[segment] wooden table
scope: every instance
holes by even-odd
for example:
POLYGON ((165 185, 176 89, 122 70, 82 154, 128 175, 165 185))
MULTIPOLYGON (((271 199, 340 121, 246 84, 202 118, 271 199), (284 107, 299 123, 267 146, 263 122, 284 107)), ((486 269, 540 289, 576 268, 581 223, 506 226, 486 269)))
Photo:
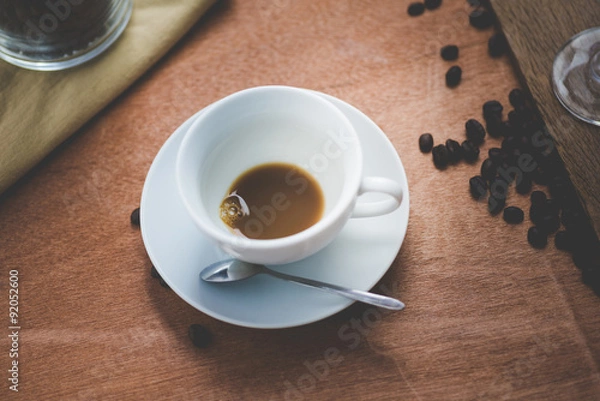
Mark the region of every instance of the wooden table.
MULTIPOLYGON (((417 146, 419 134, 430 131, 438 143, 450 138, 463 140, 465 120, 481 117, 481 104, 495 98, 507 106, 509 90, 520 85, 508 58, 491 59, 487 53, 487 41, 494 29, 479 31, 468 25, 469 4, 462 0, 446 0, 439 9, 414 18, 407 15, 408 1, 384 0, 375 2, 263 0, 256 2, 220 1, 161 62, 9 191, 0 199, 0 286, 4 325, 0 364, 3 375, 0 399, 47 400, 343 400, 600 400, 600 300, 580 280, 580 273, 567 253, 556 250, 552 243, 538 251, 525 243, 529 221, 510 227, 468 196, 468 178, 478 173, 479 164, 459 164, 439 172, 417 146), (196 111, 234 91, 261 84, 284 84, 319 90, 349 102, 371 117, 391 139, 407 172, 411 198, 409 227, 403 246, 382 282, 408 305, 401 313, 377 313, 372 307, 356 304, 333 316, 302 327, 272 330, 242 328, 205 316, 150 276, 151 265, 138 229, 130 224, 130 213, 138 206, 145 176, 157 152, 174 130, 196 111), (463 79, 456 89, 446 88, 443 76, 451 64, 440 59, 439 49, 450 42, 459 45, 463 79), (215 338, 208 348, 196 348, 187 337, 188 326, 196 323, 206 326, 215 338), (18 329, 9 329, 9 281, 18 276, 19 302, 18 329), (18 394, 8 388, 12 360, 18 360, 18 394), (8 355, 14 344, 18 346, 18 359, 8 355), (7 335, 19 332, 15 344, 7 335)), ((527 208, 528 198, 511 193, 508 203, 527 208)), ((500 140, 487 138, 481 154, 500 140)))

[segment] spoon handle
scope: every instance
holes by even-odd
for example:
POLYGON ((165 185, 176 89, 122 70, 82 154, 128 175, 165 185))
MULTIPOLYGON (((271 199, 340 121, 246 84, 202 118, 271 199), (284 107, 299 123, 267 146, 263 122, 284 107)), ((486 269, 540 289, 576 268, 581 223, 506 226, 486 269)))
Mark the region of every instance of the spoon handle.
POLYGON ((396 310, 404 310, 405 304, 398 300, 393 298, 368 292, 347 288, 332 284, 325 283, 306 278, 288 275, 289 274, 282 273, 269 269, 265 269, 266 273, 278 278, 288 281, 297 283, 334 293, 345 297, 354 300, 373 305, 387 309, 396 310))

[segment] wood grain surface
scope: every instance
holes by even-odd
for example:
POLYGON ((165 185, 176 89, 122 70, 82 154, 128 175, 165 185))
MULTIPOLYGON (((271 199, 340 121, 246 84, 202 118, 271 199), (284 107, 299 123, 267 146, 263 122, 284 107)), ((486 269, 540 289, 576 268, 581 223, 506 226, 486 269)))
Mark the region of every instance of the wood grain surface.
MULTIPOLYGON (((526 234, 531 222, 508 226, 500 216, 490 217, 485 204, 470 199, 467 180, 479 172, 479 164, 460 163, 441 171, 434 168, 430 154, 421 154, 416 143, 420 134, 431 131, 437 144, 449 138, 463 140, 465 120, 481 117, 481 105, 492 98, 508 104, 508 92, 519 84, 509 58, 489 58, 486 45, 495 28, 478 31, 468 24, 469 5, 463 0, 445 0, 440 8, 417 17, 407 16, 408 0, 353 1, 265 0, 254 2, 220 0, 189 34, 140 80, 0 198, 0 307, 2 318, 0 349, 0 399, 12 400, 600 400, 600 299, 584 284, 568 253, 557 250, 551 241, 545 249, 536 250, 527 245, 526 234), (138 229, 130 224, 130 214, 139 204, 145 177, 155 156, 172 132, 195 112, 233 91, 264 84, 287 84, 326 92, 358 107, 383 129, 400 155, 408 177, 411 205, 407 236, 398 255, 381 283, 407 304, 406 310, 390 314, 358 303, 322 321, 291 329, 261 330, 242 328, 213 319, 191 307, 150 275, 151 266, 138 229), (19 272, 19 393, 10 391, 9 272, 19 272), (446 88, 443 76, 452 63, 441 60, 439 49, 450 42, 459 46, 463 80, 455 89, 446 88), (189 325, 202 324, 215 336, 208 348, 195 348, 187 336, 189 325)), ((528 198, 510 191, 507 203, 527 208, 528 198)), ((501 142, 489 137, 482 146, 482 154, 501 142)))
POLYGON ((596 232, 600 237, 600 128, 581 121, 569 114, 555 97, 552 89, 551 76, 554 57, 566 41, 579 32, 600 25, 600 3, 596 0, 575 0, 571 1, 551 0, 535 0, 527 1, 509 0, 505 1, 491 0, 502 29, 508 40, 513 53, 517 71, 530 91, 558 148, 560 154, 585 207, 595 227, 596 232))

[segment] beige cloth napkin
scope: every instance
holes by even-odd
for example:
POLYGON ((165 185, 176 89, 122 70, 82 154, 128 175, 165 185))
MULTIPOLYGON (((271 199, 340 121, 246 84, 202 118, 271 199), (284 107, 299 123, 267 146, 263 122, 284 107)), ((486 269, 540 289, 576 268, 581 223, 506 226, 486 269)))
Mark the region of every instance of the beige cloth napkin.
POLYGON ((111 48, 94 60, 75 68, 58 72, 37 72, 18 68, 0 60, 0 194, 5 190, 129 86, 157 61, 178 41, 209 7, 215 0, 134 0, 134 10, 128 26, 122 36, 111 48))

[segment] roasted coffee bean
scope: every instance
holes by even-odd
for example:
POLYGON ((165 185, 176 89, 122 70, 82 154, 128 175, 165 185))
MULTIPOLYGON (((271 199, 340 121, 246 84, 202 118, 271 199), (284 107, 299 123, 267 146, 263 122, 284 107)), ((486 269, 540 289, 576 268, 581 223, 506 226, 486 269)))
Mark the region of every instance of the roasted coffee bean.
POLYGON ((583 239, 579 236, 574 238, 573 243, 572 258, 575 265, 581 270, 588 269, 593 269, 597 268, 600 269, 600 245, 595 241, 590 241, 590 238, 583 239), (578 241, 583 241, 583 244, 578 241))
POLYGON ((538 225, 539 229, 544 231, 549 234, 554 232, 557 231, 560 226, 560 221, 557 215, 548 214, 542 216, 540 221, 538 225))
POLYGON ((212 333, 205 327, 199 324, 193 324, 189 326, 188 335, 194 346, 200 348, 204 348, 208 347, 211 343, 213 338, 212 333))
POLYGON ((530 207, 529 213, 529 217, 532 223, 537 224, 539 224, 544 215, 546 215, 544 208, 544 206, 540 204, 532 204, 530 207))
POLYGON ((466 136, 469 141, 476 145, 480 145, 484 141, 486 132, 484 127, 478 120, 474 119, 469 119, 465 124, 466 136))
POLYGON ((548 188, 549 188, 550 195, 554 198, 562 200, 566 198, 569 194, 571 192, 571 188, 570 181, 567 176, 559 175, 554 177, 550 181, 548 188))
POLYGON ((458 142, 452 139, 447 139, 445 145, 447 149, 448 153, 449 163, 455 164, 461 160, 463 156, 463 152, 462 148, 458 142))
POLYGON ((556 248, 560 250, 568 251, 572 251, 573 247, 572 237, 569 232, 565 230, 561 230, 556 233, 555 236, 554 240, 556 248))
POLYGON ((550 178, 548 173, 545 169, 538 165, 538 166, 533 172, 532 170, 531 176, 534 182, 540 185, 544 186, 548 184, 550 178))
POLYGON ((516 110, 512 110, 508 112, 507 117, 509 122, 514 129, 517 134, 521 135, 524 133, 523 130, 523 126, 524 122, 521 115, 516 110))
POLYGON ((522 150, 522 151, 527 153, 531 153, 532 143, 531 145, 531 140, 529 137, 525 136, 516 136, 518 149, 522 150))
POLYGON ((152 266, 151 269, 151 277, 158 279, 162 277, 160 275, 154 266, 152 266))
POLYGON ((504 124, 501 117, 496 115, 489 115, 486 120, 486 129, 489 135, 496 138, 503 136, 507 130, 505 129, 504 124))
POLYGON ((521 89, 517 88, 514 88, 509 94, 509 102, 515 109, 516 110, 523 110, 526 105, 526 99, 525 95, 521 89))
POLYGON ((521 174, 519 179, 517 179, 516 186, 516 192, 522 195, 528 194, 531 191, 532 187, 532 181, 530 177, 526 174, 521 174))
POLYGON ((585 212, 578 207, 566 207, 562 209, 561 218, 561 222, 567 230, 577 230, 583 228, 587 223, 585 212))
POLYGON ((504 209, 503 214, 503 218, 507 223, 512 224, 517 224, 521 223, 524 219, 524 214, 523 210, 517 207, 513 206, 509 206, 504 209))
POLYGON ((434 164, 436 168, 440 169, 444 169, 448 165, 449 161, 449 157, 448 150, 445 145, 441 144, 436 146, 432 149, 432 155, 434 164))
POLYGON ((424 133, 426 134, 422 134, 419 138, 419 145, 420 151, 424 153, 428 153, 432 150, 434 142, 432 135, 429 133, 424 133))
POLYGON ((425 0, 424 3, 425 8, 429 10, 433 10, 439 8, 442 2, 442 0, 425 0))
POLYGON ((514 136, 509 136, 505 138, 504 138, 501 143, 501 148, 505 153, 511 155, 513 150, 518 149, 519 144, 519 140, 514 136))
POLYGON ((515 135, 515 131, 516 131, 512 124, 508 121, 500 121, 498 129, 500 136, 506 137, 508 136, 515 135))
POLYGON ((462 77, 462 69, 458 66, 452 66, 447 71, 445 76, 446 86, 450 88, 453 88, 459 85, 460 82, 462 77))
POLYGON ((491 215, 496 215, 501 212, 504 208, 506 201, 504 197, 499 198, 492 195, 490 195, 488 199, 488 211, 489 211, 491 215))
POLYGON ((491 26, 494 22, 494 18, 493 14, 489 11, 483 8, 479 8, 472 11, 469 16, 469 21, 470 25, 478 29, 482 30, 487 28, 491 26))
POLYGON ((500 165, 503 159, 503 153, 501 149, 496 147, 495 147, 488 149, 488 155, 491 160, 498 166, 500 165))
POLYGON ((461 147, 463 148, 463 156, 464 160, 470 163, 477 161, 479 158, 480 150, 478 146, 474 144, 469 140, 466 140, 461 143, 461 147))
POLYGON ((135 209, 134 209, 131 214, 130 217, 130 221, 132 225, 139 226, 140 224, 140 209, 139 207, 135 209))
POLYGON ((496 33, 489 38, 488 43, 488 52, 491 57, 495 58, 500 57, 505 54, 508 50, 508 43, 504 34, 502 33, 496 33))
POLYGON ((418 16, 424 13, 425 9, 425 4, 421 2, 414 2, 410 4, 409 3, 408 9, 407 11, 410 16, 418 16))
POLYGON ((469 179, 469 189, 472 197, 478 200, 482 199, 486 195, 488 187, 486 180, 480 176, 475 176, 469 179))
POLYGON ((488 158, 483 161, 483 162, 480 169, 481 173, 481 176, 488 181, 492 181, 496 175, 498 169, 496 164, 489 158, 488 158))
POLYGON ((593 290, 596 295, 600 297, 600 268, 587 268, 582 270, 582 282, 593 290))
POLYGON ((454 45, 447 45, 443 47, 442 46, 440 53, 443 60, 448 61, 453 61, 457 59, 459 55, 459 50, 458 46, 454 45))
POLYGON ((470 163, 471 163, 477 160, 479 156, 480 151, 478 147, 469 140, 466 140, 462 142, 461 146, 463 150, 463 156, 464 160, 470 163))
POLYGON ((487 120, 493 117, 502 117, 503 107, 501 103, 499 101, 495 100, 492 100, 485 102, 482 107, 483 115, 484 119, 487 120))
POLYGON ((546 200, 545 205, 548 214, 558 217, 560 213, 560 202, 559 202, 555 199, 550 198, 546 200))
POLYGON ((527 239, 531 246, 535 248, 540 249, 544 248, 547 244, 547 233, 535 226, 529 228, 527 235, 527 239))
POLYGON ((490 190, 490 194, 495 197, 498 198, 506 199, 508 193, 509 185, 507 181, 501 177, 496 177, 490 182, 489 186, 490 190))
POLYGON ((560 224, 559 213, 559 209, 555 201, 548 199, 546 201, 538 203, 532 203, 530 209, 530 213, 529 213, 531 221, 536 225, 540 226, 544 226, 548 232, 552 232, 556 230, 560 224), (556 229, 552 229, 555 225, 556 229))

